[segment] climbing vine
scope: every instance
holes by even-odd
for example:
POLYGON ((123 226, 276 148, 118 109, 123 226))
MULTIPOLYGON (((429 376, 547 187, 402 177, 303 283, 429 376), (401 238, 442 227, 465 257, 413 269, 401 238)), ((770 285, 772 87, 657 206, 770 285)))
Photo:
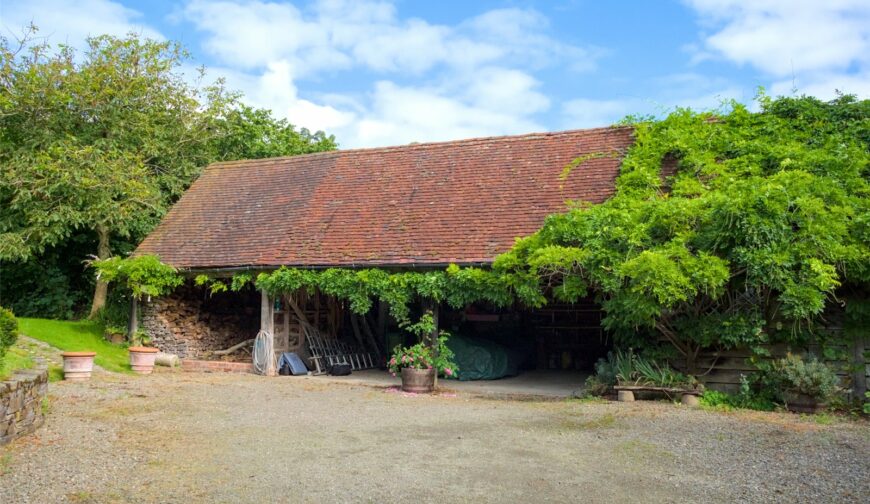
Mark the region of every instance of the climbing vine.
POLYGON ((157 256, 151 255, 143 255, 126 258, 114 257, 102 260, 95 260, 90 263, 97 272, 97 277, 108 283, 116 283, 124 285, 130 289, 134 297, 138 299, 145 297, 157 297, 171 293, 174 289, 183 283, 183 278, 176 268, 161 262, 157 256))
POLYGON ((253 281, 253 276, 249 273, 238 273, 229 278, 223 277, 215 277, 205 274, 200 274, 194 277, 194 284, 198 286, 204 286, 213 294, 230 291, 234 292, 238 292, 253 281))
MULTIPOLYGON (((272 272, 261 272, 254 281, 252 273, 239 273, 230 278, 198 273, 193 279, 195 285, 206 287, 213 294, 230 291, 238 291, 251 284, 273 296, 304 290, 312 294, 317 291, 347 302, 351 311, 360 314, 368 313, 376 299, 383 300, 396 320, 406 323, 409 319, 409 305, 420 298, 446 303, 458 309, 476 301, 486 301, 495 306, 506 307, 518 300, 530 305, 542 305, 546 300, 538 288, 538 279, 532 275, 477 268, 462 268, 452 265, 444 270, 392 272, 376 268, 362 269, 332 268, 320 270, 282 267, 272 272)), ((123 259, 118 257, 92 263, 104 280, 126 284, 137 297, 166 295, 184 282, 184 273, 160 262, 156 256, 142 255, 123 259)))
MULTIPOLYGON (((762 95, 758 98, 759 113, 735 102, 713 114, 678 110, 663 120, 634 123, 635 142, 624 157, 614 196, 600 205, 572 205, 566 213, 550 215, 538 232, 519 240, 511 250, 495 259, 492 269, 450 267, 435 271, 400 271, 336 268, 317 270, 285 267, 257 275, 254 285, 272 295, 315 290, 348 302, 353 313, 368 313, 376 298, 386 302, 397 321, 408 321, 409 306, 416 298, 430 299, 460 308, 478 300, 505 307, 517 301, 535 308, 551 298, 569 302, 594 294, 606 314, 602 323, 628 345, 654 345, 663 337, 686 360, 690 373, 701 349, 746 346, 757 349, 775 340, 799 342, 813 331, 824 310, 836 300, 853 304, 848 313, 856 315, 859 300, 867 299, 870 265, 870 102, 845 95, 829 103, 806 97, 772 99, 762 95), (669 157, 677 161, 675 173, 662 174, 662 162, 669 157)), ((176 271, 145 257, 107 261, 99 269, 106 279, 122 278, 136 291, 156 295, 182 283, 176 271), (140 268, 124 266, 124 261, 140 261, 140 268)), ((254 280, 249 273, 228 280, 199 276, 195 282, 214 291, 238 290, 254 280)), ((566 167, 566 174, 583 168, 583 162, 612 154, 588 154, 566 167)))
POLYGON ((366 313, 372 308, 374 299, 379 299, 387 303, 394 318, 400 321, 408 321, 409 304, 416 299, 428 299, 445 303, 458 309, 476 301, 485 301, 500 307, 508 306, 518 299, 540 305, 544 300, 536 288, 537 279, 478 268, 461 268, 453 264, 444 270, 391 272, 381 269, 357 269, 335 268, 316 270, 283 267, 270 273, 259 273, 255 285, 271 295, 292 292, 302 289, 312 293, 316 290, 339 299, 348 301, 351 311, 360 314, 366 313))
POLYGON ((828 103, 809 97, 773 99, 760 95, 757 112, 732 102, 713 114, 678 110, 663 120, 635 123, 635 142, 623 160, 615 196, 601 204, 576 208, 548 218, 540 231, 524 239, 495 262, 513 272, 523 271, 541 279, 559 299, 570 301, 591 293, 597 297, 605 312, 604 325, 629 345, 654 345, 661 337, 670 342, 690 367, 702 348, 752 347, 758 349, 774 340, 800 344, 816 331, 823 312, 836 301, 854 305, 867 291, 870 272, 870 103, 846 95, 828 103), (663 160, 671 158, 677 161, 676 173, 662 174, 663 160))

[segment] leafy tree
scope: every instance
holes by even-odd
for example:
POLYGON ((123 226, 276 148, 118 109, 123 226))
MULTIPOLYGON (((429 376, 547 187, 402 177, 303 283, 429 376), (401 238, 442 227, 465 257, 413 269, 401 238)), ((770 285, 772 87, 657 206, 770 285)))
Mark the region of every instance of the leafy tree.
MULTIPOLYGON (((27 38, 16 45, 0 38, 0 162, 5 167, 0 178, 0 260, 22 262, 43 260, 47 249, 59 246, 83 230, 93 234, 95 256, 107 259, 112 253, 112 242, 122 245, 115 251, 129 250, 146 235, 207 164, 214 160, 304 153, 336 148, 334 139, 321 133, 298 132, 284 120, 275 120, 269 112, 240 106, 237 94, 226 91, 221 81, 204 86, 200 78, 192 84, 180 70, 188 55, 177 43, 147 40, 131 34, 124 38, 101 36, 88 39, 87 49, 81 54, 70 47, 31 43, 27 38)), ((96 282, 91 309, 91 317, 105 304, 107 284, 96 282)))
MULTIPOLYGON (((69 237, 75 229, 92 229, 98 237, 97 257, 110 257, 110 236, 129 237, 153 226, 165 210, 170 198, 180 193, 207 159, 203 146, 213 134, 215 112, 223 109, 233 98, 218 86, 201 88, 188 84, 176 70, 186 55, 178 45, 168 42, 102 36, 88 39, 88 48, 81 56, 69 46, 61 46, 53 53, 45 43, 14 48, 4 39, 0 48, 0 122, 0 160, 6 168, 2 180, 4 210, 0 218, 3 242, 0 253, 4 259, 25 259, 69 237)), ((106 284, 99 281, 94 296, 91 315, 105 304, 106 284)))
POLYGON ((215 160, 257 159, 335 150, 337 146, 334 137, 321 131, 313 133, 304 128, 297 131, 294 126, 284 119, 275 119, 268 110, 241 105, 228 113, 221 124, 223 134, 215 139, 212 146, 215 160))
POLYGON ((727 111, 716 114, 678 110, 662 121, 636 124, 636 143, 625 156, 615 196, 601 205, 576 207, 565 214, 550 216, 539 233, 519 241, 512 251, 496 260, 496 269, 539 278, 555 297, 571 301, 594 292, 606 313, 604 324, 625 341, 636 345, 666 339, 686 360, 690 372, 695 373, 695 359, 702 348, 757 347, 778 338, 794 342, 806 336, 844 283, 865 289, 870 276, 870 103, 847 95, 826 103, 810 97, 772 99, 761 95, 757 114, 734 102, 727 111), (662 173, 663 160, 676 160, 675 174, 662 173))

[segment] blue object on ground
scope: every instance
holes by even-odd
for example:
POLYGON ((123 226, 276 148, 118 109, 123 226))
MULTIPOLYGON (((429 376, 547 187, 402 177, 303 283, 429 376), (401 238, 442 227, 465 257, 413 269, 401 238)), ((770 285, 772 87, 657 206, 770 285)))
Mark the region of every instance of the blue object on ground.
POLYGON ((278 362, 278 369, 280 369, 284 366, 285 362, 290 368, 292 375, 296 376, 301 375, 307 375, 308 370, 301 358, 296 353, 290 352, 283 352, 278 362))

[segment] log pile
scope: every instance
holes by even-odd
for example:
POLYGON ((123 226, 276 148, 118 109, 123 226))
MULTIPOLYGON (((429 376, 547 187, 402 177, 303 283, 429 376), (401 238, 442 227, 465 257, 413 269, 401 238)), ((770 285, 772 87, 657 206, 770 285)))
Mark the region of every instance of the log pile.
POLYGON ((143 327, 150 337, 152 344, 164 352, 176 354, 182 358, 197 358, 208 357, 212 352, 230 347, 235 344, 250 338, 256 333, 259 322, 235 302, 235 309, 231 306, 224 312, 222 305, 202 296, 196 288, 182 288, 172 295, 154 300, 146 305, 143 315, 143 327))

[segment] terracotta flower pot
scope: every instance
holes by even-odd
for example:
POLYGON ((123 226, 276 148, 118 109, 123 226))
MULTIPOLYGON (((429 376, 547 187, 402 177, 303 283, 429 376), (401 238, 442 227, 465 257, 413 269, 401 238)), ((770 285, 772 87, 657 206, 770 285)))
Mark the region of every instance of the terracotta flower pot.
POLYGON ((157 354, 159 350, 157 348, 147 347, 130 347, 129 349, 130 360, 130 364, 133 371, 139 374, 151 374, 153 370, 157 354))
POLYGON ((96 352, 91 352, 84 351, 80 352, 64 352, 61 354, 63 358, 63 365, 64 379, 70 381, 81 381, 88 380, 91 376, 93 368, 93 363, 96 352))
POLYGON ((425 369, 403 368, 401 372, 402 382, 402 390, 407 392, 420 393, 431 393, 434 389, 436 372, 435 369, 425 369))

